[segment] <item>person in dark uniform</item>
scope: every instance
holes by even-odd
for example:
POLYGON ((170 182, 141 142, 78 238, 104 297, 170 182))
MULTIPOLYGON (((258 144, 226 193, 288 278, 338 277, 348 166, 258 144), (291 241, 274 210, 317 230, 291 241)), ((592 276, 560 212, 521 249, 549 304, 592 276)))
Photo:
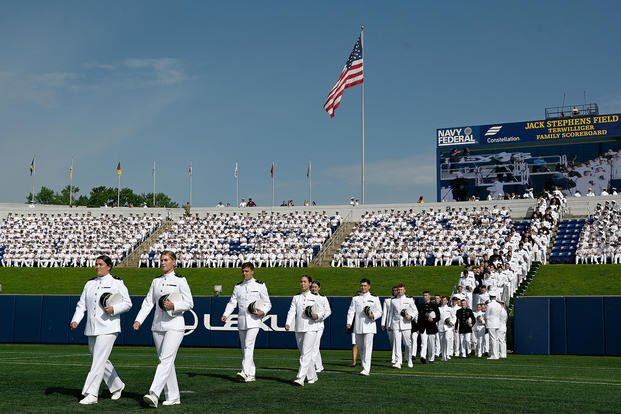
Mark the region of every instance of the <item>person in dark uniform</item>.
POLYGON ((440 318, 440 313, 438 305, 433 301, 431 301, 430 291, 423 291, 423 302, 418 305, 418 330, 421 340, 421 350, 420 354, 421 358, 421 363, 433 363, 435 356, 435 338, 438 331, 437 323, 440 318))
POLYGON ((469 308, 466 299, 461 299, 461 308, 457 310, 456 314, 457 320, 456 324, 460 339, 460 356, 464 358, 469 356, 472 336, 472 328, 475 322, 475 317, 473 311, 469 308))

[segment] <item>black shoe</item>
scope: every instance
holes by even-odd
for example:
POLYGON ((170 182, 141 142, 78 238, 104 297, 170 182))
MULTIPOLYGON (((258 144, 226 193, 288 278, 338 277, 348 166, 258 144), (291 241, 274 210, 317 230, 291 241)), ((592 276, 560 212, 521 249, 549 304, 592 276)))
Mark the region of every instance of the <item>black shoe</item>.
POLYGON ((426 364, 426 359, 424 358, 420 358, 420 360, 422 364, 426 364))

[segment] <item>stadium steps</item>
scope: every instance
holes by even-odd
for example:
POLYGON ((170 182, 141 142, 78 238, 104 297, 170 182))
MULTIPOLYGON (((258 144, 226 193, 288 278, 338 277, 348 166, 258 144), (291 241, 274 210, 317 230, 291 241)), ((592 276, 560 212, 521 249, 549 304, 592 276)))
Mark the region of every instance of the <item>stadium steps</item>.
POLYGON ((127 256, 123 259, 119 265, 119 267, 138 267, 141 254, 148 251, 149 249, 155 242, 162 233, 170 230, 174 222, 170 219, 166 219, 159 227, 127 256))
POLYGON ((320 251, 311 262, 310 266, 325 267, 329 267, 336 252, 347 238, 350 234, 354 227, 355 227, 360 223, 354 222, 344 221, 324 245, 320 251))
POLYGON ((514 305, 515 301, 518 297, 523 296, 527 289, 529 285, 532 281, 539 270, 543 263, 536 261, 532 263, 531 268, 522 282, 518 287, 515 293, 512 297, 510 301, 509 306, 511 309, 514 305))

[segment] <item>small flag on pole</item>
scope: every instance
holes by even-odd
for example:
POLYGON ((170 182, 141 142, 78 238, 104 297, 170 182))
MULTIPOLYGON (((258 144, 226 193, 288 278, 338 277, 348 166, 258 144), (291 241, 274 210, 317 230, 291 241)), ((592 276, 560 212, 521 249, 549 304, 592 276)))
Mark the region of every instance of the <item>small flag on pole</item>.
POLYGON ((238 178, 238 163, 236 160, 234 170, 234 178, 238 178))
POLYGON ((324 108, 332 118, 336 109, 339 107, 344 90, 353 86, 363 83, 363 48, 360 35, 336 83, 331 90, 325 103, 324 108))
POLYGON ((33 176, 35 172, 36 168, 35 164, 35 160, 36 156, 34 157, 33 158, 30 167, 30 175, 33 176))
POLYGON ((73 160, 72 160, 70 165, 69 174, 69 178, 72 179, 73 173, 73 160))
POLYGON ((274 176, 275 166, 274 162, 272 162, 270 172, 270 177, 273 178, 274 176))
POLYGON ((190 160, 188 171, 189 177, 192 177, 192 163, 190 160))
POLYGON ((117 174, 120 178, 122 175, 122 168, 120 162, 120 160, 117 165, 117 174))
POLYGON ((311 172, 311 162, 309 159, 307 170, 307 178, 310 178, 311 172))

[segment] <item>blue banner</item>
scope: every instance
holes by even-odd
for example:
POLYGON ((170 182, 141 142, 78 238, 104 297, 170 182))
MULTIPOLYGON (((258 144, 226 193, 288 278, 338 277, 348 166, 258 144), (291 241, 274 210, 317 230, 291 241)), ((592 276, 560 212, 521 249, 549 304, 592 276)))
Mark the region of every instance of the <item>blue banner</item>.
MULTIPOLYGON (((83 333, 86 316, 76 330, 69 329, 70 320, 80 296, 8 295, 0 295, 0 306, 3 310, 0 314, 0 342, 13 343, 84 344, 88 341, 83 333)), ((186 324, 186 335, 183 342, 183 346, 208 347, 240 347, 237 325, 237 315, 233 314, 226 323, 221 323, 220 318, 229 299, 228 297, 194 297, 194 308, 184 313, 186 324)), ((286 317, 291 301, 291 297, 272 297, 272 310, 265 317, 256 344, 256 348, 296 348, 295 334, 284 329, 286 317)), ((322 349, 351 349, 351 335, 345 331, 346 315, 351 299, 347 297, 329 297, 333 313, 324 323, 325 327, 322 342, 322 349)), ((144 297, 132 296, 133 309, 121 316, 122 331, 116 341, 116 345, 138 345, 149 346, 153 345, 151 332, 152 312, 139 331, 134 331, 132 325, 144 297)), ((374 349, 383 350, 390 349, 386 333, 381 331, 378 325, 378 332, 374 341, 374 349)))
POLYGON ((609 114, 607 115, 567 117, 562 118, 512 123, 454 127, 437 129, 436 136, 436 142, 438 150, 467 147, 471 148, 494 145, 508 145, 542 143, 550 143, 561 144, 570 143, 574 141, 618 139, 621 135, 620 114, 609 114))

